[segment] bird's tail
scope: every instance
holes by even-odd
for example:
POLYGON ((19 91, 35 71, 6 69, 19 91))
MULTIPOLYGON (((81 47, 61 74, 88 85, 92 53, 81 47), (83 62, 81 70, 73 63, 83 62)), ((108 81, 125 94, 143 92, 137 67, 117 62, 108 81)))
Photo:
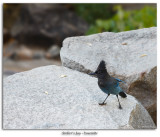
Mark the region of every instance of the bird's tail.
POLYGON ((120 92, 119 94, 122 98, 126 98, 127 96, 124 92, 120 92))

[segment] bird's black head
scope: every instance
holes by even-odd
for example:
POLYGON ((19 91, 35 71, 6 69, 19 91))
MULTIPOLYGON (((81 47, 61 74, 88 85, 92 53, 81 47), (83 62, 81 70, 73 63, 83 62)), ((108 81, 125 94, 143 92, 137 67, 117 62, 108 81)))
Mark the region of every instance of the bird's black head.
POLYGON ((98 77, 99 78, 110 77, 108 73, 107 72, 105 61, 102 60, 97 68, 97 70, 93 73, 88 74, 90 75, 94 75, 98 77))

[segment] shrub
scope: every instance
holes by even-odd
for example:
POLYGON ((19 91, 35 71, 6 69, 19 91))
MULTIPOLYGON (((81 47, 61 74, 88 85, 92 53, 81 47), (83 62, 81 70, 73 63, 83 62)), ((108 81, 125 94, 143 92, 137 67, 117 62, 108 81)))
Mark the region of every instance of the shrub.
POLYGON ((136 29, 145 28, 150 27, 157 26, 157 12, 156 8, 148 6, 146 6, 140 10, 135 10, 127 11, 123 10, 121 6, 116 6, 113 8, 117 11, 116 13, 112 18, 108 19, 97 19, 95 23, 96 24, 92 24, 86 34, 86 35, 90 34, 99 33, 105 31, 115 32, 126 31, 136 29))
POLYGON ((108 4, 73 4, 74 9, 76 13, 80 16, 90 24, 94 24, 96 19, 104 19, 112 17, 113 13, 112 6, 108 4))

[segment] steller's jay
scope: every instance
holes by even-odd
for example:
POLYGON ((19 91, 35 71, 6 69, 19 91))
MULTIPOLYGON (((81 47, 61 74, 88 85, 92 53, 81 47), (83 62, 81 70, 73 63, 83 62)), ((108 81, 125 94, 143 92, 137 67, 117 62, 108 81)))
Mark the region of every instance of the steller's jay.
POLYGON ((102 102, 104 103, 99 103, 99 105, 106 105, 105 100, 106 102, 106 100, 110 94, 116 95, 119 103, 119 109, 122 109, 121 105, 119 101, 118 95, 119 95, 124 98, 128 97, 127 96, 124 92, 119 85, 119 81, 120 82, 126 83, 125 82, 117 78, 111 77, 108 73, 106 68, 105 61, 102 60, 99 65, 97 69, 94 73, 89 73, 89 75, 95 75, 98 79, 98 84, 100 88, 104 93, 108 94, 104 101, 102 102))

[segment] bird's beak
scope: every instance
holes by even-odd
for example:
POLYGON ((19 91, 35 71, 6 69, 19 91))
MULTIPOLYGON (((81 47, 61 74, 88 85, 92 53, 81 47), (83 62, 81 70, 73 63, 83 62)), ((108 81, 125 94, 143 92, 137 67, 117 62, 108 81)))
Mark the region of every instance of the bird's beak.
POLYGON ((93 73, 89 73, 89 75, 96 75, 96 73, 94 71, 93 73))

